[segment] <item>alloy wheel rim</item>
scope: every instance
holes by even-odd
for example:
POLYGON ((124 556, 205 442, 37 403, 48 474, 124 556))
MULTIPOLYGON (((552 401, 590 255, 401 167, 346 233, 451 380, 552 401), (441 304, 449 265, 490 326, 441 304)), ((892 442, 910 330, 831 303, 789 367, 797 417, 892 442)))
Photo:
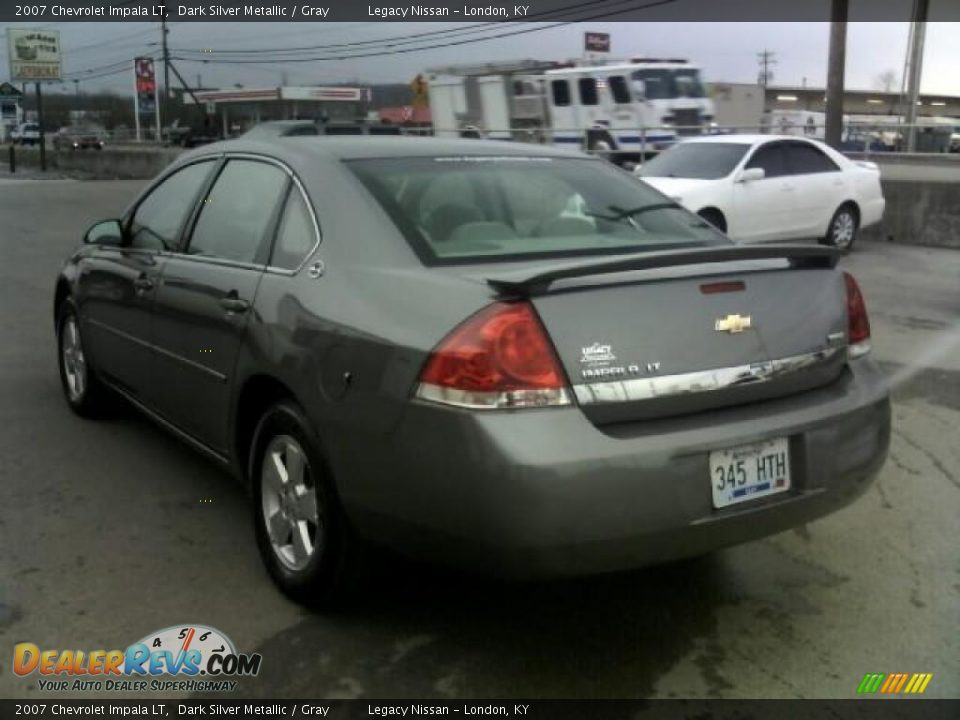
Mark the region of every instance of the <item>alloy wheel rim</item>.
POLYGON ((62 348, 63 367, 70 399, 74 402, 81 400, 85 392, 87 384, 87 367, 81 339, 77 323, 75 317, 69 316, 65 322, 63 331, 62 348))
POLYGON ((261 504, 265 529, 274 553, 283 566, 290 570, 297 571, 304 569, 321 548, 322 538, 321 514, 314 482, 309 463, 301 445, 289 435, 280 435, 272 439, 264 453, 261 470, 261 504))
POLYGON ((854 221, 852 217, 849 213, 841 213, 835 220, 833 228, 833 235, 834 243, 837 247, 844 248, 850 245, 852 241, 855 227, 854 221))

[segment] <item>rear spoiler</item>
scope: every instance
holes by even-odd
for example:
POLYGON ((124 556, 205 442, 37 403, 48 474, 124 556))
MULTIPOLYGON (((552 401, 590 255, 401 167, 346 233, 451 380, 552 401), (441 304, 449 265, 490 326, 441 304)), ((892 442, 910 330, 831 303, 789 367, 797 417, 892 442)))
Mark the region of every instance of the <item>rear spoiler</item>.
POLYGON ((596 275, 676 266, 763 259, 787 259, 794 268, 829 268, 835 266, 841 254, 836 248, 814 245, 778 244, 774 245, 728 245, 659 251, 621 256, 608 260, 571 263, 523 277, 520 272, 504 274, 500 277, 486 279, 487 284, 500 295, 528 297, 546 292, 552 283, 558 280, 596 275))

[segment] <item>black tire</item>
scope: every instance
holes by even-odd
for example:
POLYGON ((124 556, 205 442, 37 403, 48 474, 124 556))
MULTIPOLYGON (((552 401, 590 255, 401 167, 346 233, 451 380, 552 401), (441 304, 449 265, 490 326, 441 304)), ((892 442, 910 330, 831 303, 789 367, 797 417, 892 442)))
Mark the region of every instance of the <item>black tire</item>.
POLYGON ((727 224, 725 218, 721 212, 715 209, 707 208, 698 212, 698 215, 707 222, 720 231, 726 233, 727 229, 727 224))
POLYGON ((612 162, 615 155, 616 146, 614 141, 608 132, 604 131, 593 130, 588 133, 588 152, 592 154, 612 162))
POLYGON ((86 418, 99 418, 108 415, 115 406, 115 396, 99 380, 85 353, 76 307, 72 299, 68 297, 59 306, 57 321, 57 344, 59 371, 62 387, 67 404, 74 413, 86 418))
POLYGON ((831 219, 826 236, 821 239, 821 243, 839 249, 844 255, 851 251, 855 242, 859 225, 859 218, 855 208, 849 204, 843 204, 835 213, 831 219))
MULTIPOLYGON (((254 433, 250 449, 248 471, 251 482, 254 525, 258 549, 272 579, 286 595, 298 603, 321 609, 335 609, 350 599, 359 585, 363 544, 350 526, 341 508, 329 470, 315 434, 301 409, 293 402, 286 399, 270 407, 261 418, 254 433), (267 465, 276 454, 286 471, 288 480, 279 493, 267 465), (297 506, 313 490, 316 523, 300 519, 297 506), (288 524, 289 544, 284 540, 277 542, 270 535, 268 516, 277 517, 276 525, 288 524), (298 478, 290 452, 295 444, 302 453, 304 471, 298 478), (312 553, 297 552, 297 529, 310 539, 312 553)), ((274 527, 274 537, 282 535, 274 527)))

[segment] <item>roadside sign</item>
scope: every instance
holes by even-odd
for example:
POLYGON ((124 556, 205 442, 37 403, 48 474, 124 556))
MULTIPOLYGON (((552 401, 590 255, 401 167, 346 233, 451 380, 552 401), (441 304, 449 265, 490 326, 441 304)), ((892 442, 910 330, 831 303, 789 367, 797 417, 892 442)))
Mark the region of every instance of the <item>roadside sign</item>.
POLYGON ((611 48, 611 37, 609 33, 591 32, 584 32, 584 50, 587 52, 598 52, 609 53, 611 48))
POLYGON ((422 74, 418 74, 410 84, 410 87, 413 92, 413 102, 414 106, 421 107, 426 106, 428 99, 428 84, 422 74))
POLYGON ((37 82, 55 80, 60 80, 62 72, 60 34, 58 30, 14 28, 7 28, 7 40, 10 74, 10 79, 14 82, 37 82))
POLYGON ((157 100, 157 87, 154 61, 153 57, 138 57, 134 59, 135 107, 135 123, 138 142, 141 138, 141 116, 155 115, 156 129, 156 134, 158 141, 160 138, 160 125, 159 106, 157 100))

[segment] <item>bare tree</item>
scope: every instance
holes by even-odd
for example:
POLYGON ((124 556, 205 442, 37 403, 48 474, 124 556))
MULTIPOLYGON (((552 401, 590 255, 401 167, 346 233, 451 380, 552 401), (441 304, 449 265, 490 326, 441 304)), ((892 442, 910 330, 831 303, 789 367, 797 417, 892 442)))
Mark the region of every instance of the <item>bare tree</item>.
POLYGON ((893 92, 900 84, 900 80, 899 76, 895 70, 889 69, 879 74, 876 78, 875 82, 876 88, 888 93, 893 92))

